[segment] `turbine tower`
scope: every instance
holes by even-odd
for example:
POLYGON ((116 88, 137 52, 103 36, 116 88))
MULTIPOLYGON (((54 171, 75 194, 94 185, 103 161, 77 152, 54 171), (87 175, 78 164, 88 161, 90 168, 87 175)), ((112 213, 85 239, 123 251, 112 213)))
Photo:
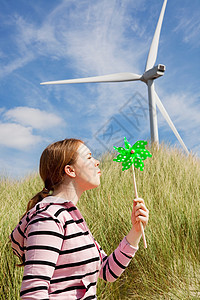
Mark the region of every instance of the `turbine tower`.
POLYGON ((156 28, 151 45, 149 51, 147 59, 144 74, 140 75, 133 73, 119 73, 100 76, 90 77, 86 78, 72 79, 56 81, 42 82, 41 85, 56 84, 86 83, 99 82, 118 82, 137 81, 141 81, 147 84, 148 88, 149 109, 150 123, 151 138, 151 142, 159 146, 158 129, 157 120, 156 105, 174 133, 176 137, 187 154, 189 154, 189 152, 173 123, 157 94, 154 87, 154 80, 161 76, 163 76, 165 71, 165 66, 161 64, 154 66, 157 58, 158 47, 161 29, 164 15, 167 2, 167 0, 164 0, 158 21, 156 28))

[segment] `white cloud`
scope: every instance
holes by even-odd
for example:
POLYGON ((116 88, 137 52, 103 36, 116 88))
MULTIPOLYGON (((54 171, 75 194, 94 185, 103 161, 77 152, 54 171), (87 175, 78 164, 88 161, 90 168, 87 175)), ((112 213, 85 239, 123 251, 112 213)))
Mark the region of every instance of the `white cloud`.
MULTIPOLYGON (((141 58, 149 50, 146 46, 146 42, 142 39, 135 38, 136 34, 133 34, 132 39, 127 39, 127 28, 130 22, 131 8, 138 9, 132 1, 127 1, 122 4, 116 4, 116 1, 96 1, 88 3, 85 1, 74 4, 73 13, 64 5, 57 7, 56 11, 49 16, 48 23, 56 25, 52 28, 60 35, 55 35, 57 43, 60 42, 60 47, 55 49, 55 54, 61 53, 62 58, 69 59, 73 64, 73 69, 75 77, 100 75, 118 72, 129 72, 140 73, 139 67, 141 58), (57 49, 62 49, 62 51, 58 52, 57 49)), ((96 111, 101 118, 101 123, 117 112, 120 107, 127 101, 130 96, 130 91, 134 89, 133 94, 136 90, 136 83, 118 84, 87 85, 88 100, 84 108, 84 113, 91 113, 96 107, 96 111), (88 102, 93 97, 92 103, 88 102)), ((43 29, 48 29, 47 22, 43 29)), ((137 21, 135 21, 133 26, 137 27, 137 21)), ((146 62, 143 61, 142 70, 146 62)), ((55 79, 67 79, 58 77, 55 79)), ((144 32, 144 27, 141 31, 144 32)), ((52 36, 52 31, 49 35, 52 36)), ((57 91, 60 91, 58 86, 57 91)))
POLYGON ((65 123, 64 120, 55 114, 54 113, 50 113, 44 110, 40 110, 35 108, 23 107, 17 107, 7 111, 4 115, 7 119, 18 123, 25 126, 30 126, 35 129, 44 130, 46 130, 52 128, 56 126, 61 126, 65 123))
POLYGON ((181 11, 182 12, 178 14, 178 24, 174 30, 176 32, 182 33, 183 42, 191 44, 194 47, 199 47, 200 43, 199 36, 200 29, 200 25, 199 10, 193 10, 189 5, 187 10, 182 9, 181 11))
POLYGON ((2 114, 5 110, 5 108, 1 107, 0 108, 0 114, 2 114))
POLYGON ((18 124, 10 123, 0 123, 0 144, 4 146, 16 149, 23 150, 24 150, 32 146, 36 146, 34 145, 41 141, 42 141, 42 137, 38 136, 32 134, 32 129, 30 128, 24 127, 18 124))
MULTIPOLYGON (((200 142, 199 130, 200 126, 200 119, 199 117, 200 107, 198 99, 198 94, 183 93, 178 93, 168 94, 164 93, 159 90, 159 96, 168 113, 185 144, 189 150, 191 149, 199 154, 199 149, 198 149, 200 142)), ((170 128, 165 120, 159 112, 158 117, 158 126, 159 130, 166 134, 172 132, 170 128)), ((177 139, 176 144, 181 147, 177 139)))
POLYGON ((200 124, 200 120, 199 115, 200 107, 197 100, 198 100, 198 95, 186 93, 174 93, 170 95, 169 94, 162 97, 163 101, 162 101, 171 118, 173 119, 179 128, 184 128, 184 132, 192 131, 195 127, 199 128, 200 124))
POLYGON ((77 5, 74 10, 74 14, 69 14, 69 30, 64 31, 65 24, 60 23, 62 35, 61 36, 66 44, 66 54, 73 59, 74 67, 83 74, 91 74, 95 75, 104 74, 112 72, 120 72, 133 71, 137 72, 138 59, 142 54, 144 52, 143 43, 134 45, 135 40, 134 35, 132 40, 126 38, 127 25, 130 21, 130 16, 128 11, 128 7, 131 9, 130 1, 127 1, 125 5, 116 5, 116 1, 95 1, 90 4, 89 7, 85 5, 77 5), (81 27, 73 24, 82 24, 81 27), (135 70, 131 69, 135 65, 135 70))
POLYGON ((18 69, 24 66, 28 63, 33 59, 33 55, 31 53, 27 53, 27 55, 23 56, 17 58, 5 65, 1 66, 0 75, 0 77, 4 77, 8 75, 18 69))
POLYGON ((17 49, 16 53, 17 57, 15 60, 9 62, 5 68, 4 72, 8 73, 13 71, 40 56, 45 56, 51 59, 64 59, 65 61, 70 58, 73 62, 74 71, 82 72, 84 74, 100 74, 110 72, 137 71, 138 59, 146 51, 143 39, 140 45, 137 38, 137 46, 134 42, 134 38, 143 35, 145 32, 144 25, 140 31, 140 27, 135 19, 133 25, 130 18, 131 12, 142 8, 136 1, 126 1, 125 3, 117 5, 115 0, 108 1, 96 1, 92 2, 84 1, 74 3, 74 1, 63 1, 44 19, 43 24, 39 25, 35 23, 31 23, 21 16, 17 16, 12 20, 18 33, 14 36, 17 49), (127 38, 126 33, 127 29, 134 32, 132 42, 127 38), (73 4, 73 14, 70 7, 68 7, 73 4), (134 64, 135 70, 130 69, 134 64))

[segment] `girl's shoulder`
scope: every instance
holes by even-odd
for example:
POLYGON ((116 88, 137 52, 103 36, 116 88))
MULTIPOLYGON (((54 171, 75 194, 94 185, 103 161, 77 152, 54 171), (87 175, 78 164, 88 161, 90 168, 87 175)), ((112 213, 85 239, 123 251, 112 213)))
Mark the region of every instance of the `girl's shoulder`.
POLYGON ((73 222, 73 220, 81 219, 83 217, 78 209, 71 201, 67 201, 62 203, 56 202, 49 202, 48 204, 47 200, 44 202, 42 201, 35 206, 29 213, 29 218, 31 222, 35 219, 40 218, 51 218, 64 225, 69 222, 73 222))

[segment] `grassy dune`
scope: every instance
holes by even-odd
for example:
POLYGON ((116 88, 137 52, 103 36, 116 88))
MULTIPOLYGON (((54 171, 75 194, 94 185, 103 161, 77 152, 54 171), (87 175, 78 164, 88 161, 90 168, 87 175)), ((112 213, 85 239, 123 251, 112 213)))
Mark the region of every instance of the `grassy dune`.
MULTIPOLYGON (((115 283, 109 283, 99 280, 98 285, 98 299, 123 299, 200 299, 200 293, 200 160, 191 155, 187 157, 178 150, 162 146, 159 151, 151 148, 152 158, 146 160, 145 167, 143 172, 136 170, 136 177, 139 196, 144 198, 147 206, 150 211, 150 218, 148 226, 145 231, 148 247, 145 251, 141 240, 140 249, 122 276, 115 283)), ((101 167, 102 173, 101 186, 96 189, 85 192, 82 196, 78 205, 88 224, 94 236, 108 254, 112 252, 131 227, 130 218, 133 195, 132 170, 121 172, 121 164, 112 161, 114 154, 107 154, 102 158, 101 167)), ((25 210, 28 199, 42 189, 42 183, 37 174, 34 174, 24 180, 15 182, 6 178, 2 178, 0 184, 0 221, 1 233, 0 237, 1 255, 0 290, 0 299, 12 300, 19 299, 19 293, 23 269, 15 266, 18 261, 13 254, 8 240, 8 236, 25 210)))

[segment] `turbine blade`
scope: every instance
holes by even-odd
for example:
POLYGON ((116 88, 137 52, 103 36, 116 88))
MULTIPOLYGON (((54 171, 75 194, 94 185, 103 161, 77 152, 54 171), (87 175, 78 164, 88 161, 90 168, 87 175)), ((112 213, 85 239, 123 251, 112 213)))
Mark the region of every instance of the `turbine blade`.
POLYGON ((188 155, 189 155, 189 152, 187 148, 179 134, 172 121, 163 105, 157 94, 154 89, 154 92, 156 103, 160 111, 164 118, 167 122, 175 135, 183 148, 188 155))
POLYGON ((53 81, 39 83, 42 85, 53 84, 61 84, 80 83, 84 83, 103 82, 115 82, 134 81, 139 80, 143 77, 142 76, 137 74, 131 73, 117 73, 115 74, 106 75, 100 76, 90 77, 86 78, 72 79, 67 80, 53 81))
POLYGON ((164 14, 167 2, 167 0, 164 0, 163 4, 159 18, 157 25, 152 42, 150 48, 148 55, 147 61, 146 64, 145 71, 146 71, 152 68, 154 65, 156 61, 157 56, 158 48, 160 33, 162 25, 164 14))

